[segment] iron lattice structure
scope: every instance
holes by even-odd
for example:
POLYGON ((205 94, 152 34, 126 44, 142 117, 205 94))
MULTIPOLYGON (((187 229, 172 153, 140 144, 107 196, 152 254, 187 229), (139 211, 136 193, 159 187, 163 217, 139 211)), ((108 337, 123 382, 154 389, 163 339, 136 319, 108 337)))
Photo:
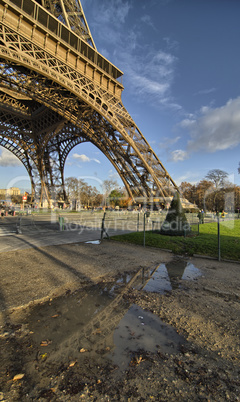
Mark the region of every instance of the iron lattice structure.
POLYGON ((178 188, 144 137, 123 105, 121 98, 123 87, 121 80, 123 73, 97 51, 79 0, 0 0, 0 145, 6 148, 18 157, 28 171, 35 197, 38 193, 41 203, 45 196, 48 200, 56 198, 56 192, 66 199, 64 187, 64 167, 67 156, 75 145, 88 141, 95 145, 110 161, 123 181, 129 196, 134 200, 139 200, 143 197, 156 197, 163 202, 178 188))

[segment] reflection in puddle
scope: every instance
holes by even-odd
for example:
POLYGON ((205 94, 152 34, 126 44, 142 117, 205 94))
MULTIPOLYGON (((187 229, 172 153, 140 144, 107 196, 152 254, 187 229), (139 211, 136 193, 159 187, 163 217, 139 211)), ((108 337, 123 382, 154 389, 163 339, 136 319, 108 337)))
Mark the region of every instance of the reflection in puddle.
POLYGON ((173 289, 172 288, 170 280, 167 269, 165 265, 166 264, 161 264, 147 283, 143 288, 143 290, 150 292, 164 293, 166 291, 170 291, 173 289))
POLYGON ((182 276, 182 279, 185 280, 193 280, 200 276, 201 276, 201 271, 195 267, 192 263, 188 263, 186 267, 182 276))
POLYGON ((113 362, 119 366, 122 370, 127 368, 133 353, 142 350, 155 353, 159 350, 163 353, 172 354, 178 352, 178 346, 186 341, 179 334, 172 327, 166 324, 159 318, 155 315, 142 309, 134 303, 128 310, 127 312, 119 323, 118 327, 114 330, 113 338, 115 347, 109 355, 113 362))
POLYGON ((164 292, 168 292, 179 287, 179 283, 178 282, 180 279, 185 280, 193 280, 200 276, 201 276, 201 271, 198 269, 191 263, 184 261, 175 260, 165 264, 160 264, 160 265, 143 288, 146 292, 155 292, 163 294, 164 292))
POLYGON ((118 284, 122 283, 126 283, 126 284, 132 279, 132 275, 128 274, 127 274, 123 276, 122 276, 118 279, 117 279, 116 283, 118 284))
POLYGON ((184 338, 180 337, 173 328, 163 322, 160 318, 149 312, 143 310, 135 304, 130 304, 124 296, 130 287, 152 291, 162 292, 173 289, 173 278, 192 279, 201 273, 191 264, 186 262, 177 265, 174 261, 172 264, 161 264, 156 271, 140 271, 134 275, 125 274, 113 282, 104 282, 86 287, 77 292, 54 299, 47 303, 41 304, 31 308, 25 322, 31 332, 32 341, 38 348, 38 362, 57 365, 68 364, 72 361, 77 361, 80 365, 90 361, 94 364, 100 364, 104 361, 110 361, 118 366, 121 371, 127 368, 134 353, 138 351, 169 353, 176 353, 180 344, 184 343, 184 338))

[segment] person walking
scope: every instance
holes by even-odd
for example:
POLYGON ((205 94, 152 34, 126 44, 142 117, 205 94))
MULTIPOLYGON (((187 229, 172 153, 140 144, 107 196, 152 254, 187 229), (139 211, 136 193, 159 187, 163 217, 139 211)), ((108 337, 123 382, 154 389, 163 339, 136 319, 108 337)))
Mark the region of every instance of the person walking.
POLYGON ((201 224, 201 220, 202 214, 201 216, 201 212, 200 209, 197 215, 197 216, 199 220, 199 224, 201 224))
POLYGON ((227 213, 223 210, 221 214, 221 217, 224 221, 225 216, 226 218, 227 213))
POLYGON ((199 220, 199 224, 203 224, 204 222, 204 210, 199 210, 199 212, 197 216, 199 220))

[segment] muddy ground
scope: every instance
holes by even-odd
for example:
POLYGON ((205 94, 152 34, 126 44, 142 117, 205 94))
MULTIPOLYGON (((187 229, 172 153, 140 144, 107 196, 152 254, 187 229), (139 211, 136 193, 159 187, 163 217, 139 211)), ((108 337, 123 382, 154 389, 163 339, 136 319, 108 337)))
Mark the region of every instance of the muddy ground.
POLYGON ((1 276, 0 299, 1 304, 0 353, 0 401, 189 401, 238 401, 240 386, 240 264, 196 258, 187 259, 159 250, 119 244, 109 240, 99 244, 73 244, 30 249, 1 254, 1 276), (167 269, 170 287, 158 293, 142 289, 160 263, 167 269), (191 280, 184 279, 183 270, 190 264, 201 271, 201 275, 191 280), (151 322, 155 323, 157 330, 149 335, 146 344, 141 343, 143 331, 151 330, 151 322), (134 309, 137 315, 125 321, 128 313, 134 309), (159 327, 166 334, 161 337, 159 327), (139 320, 139 325, 134 327, 134 321, 139 320))

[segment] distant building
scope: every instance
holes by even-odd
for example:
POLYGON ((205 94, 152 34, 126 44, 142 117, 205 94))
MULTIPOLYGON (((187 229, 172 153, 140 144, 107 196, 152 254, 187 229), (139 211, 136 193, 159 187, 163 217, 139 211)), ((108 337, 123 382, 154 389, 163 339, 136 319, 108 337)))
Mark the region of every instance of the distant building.
POLYGON ((19 194, 21 193, 19 188, 15 187, 11 187, 7 189, 0 189, 0 199, 3 199, 13 196, 21 195, 19 194))
POLYGON ((7 189, 7 195, 11 195, 9 196, 16 195, 20 195, 20 193, 21 193, 19 188, 15 187, 9 187, 11 188, 7 189))

